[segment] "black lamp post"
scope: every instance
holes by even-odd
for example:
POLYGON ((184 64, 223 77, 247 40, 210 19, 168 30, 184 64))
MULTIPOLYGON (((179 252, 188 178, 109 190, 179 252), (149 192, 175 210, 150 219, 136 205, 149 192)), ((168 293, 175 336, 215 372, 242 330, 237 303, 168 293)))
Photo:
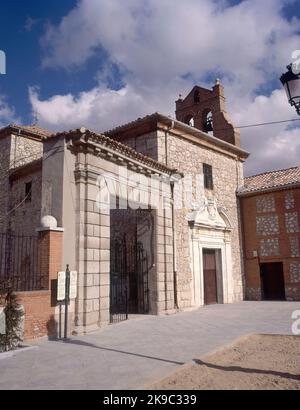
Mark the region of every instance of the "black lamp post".
POLYGON ((284 74, 282 75, 280 79, 284 87, 287 94, 288 100, 291 106, 295 106, 298 115, 300 115, 300 73, 294 73, 296 72, 292 70, 292 64, 291 64, 287 66, 288 71, 284 74))

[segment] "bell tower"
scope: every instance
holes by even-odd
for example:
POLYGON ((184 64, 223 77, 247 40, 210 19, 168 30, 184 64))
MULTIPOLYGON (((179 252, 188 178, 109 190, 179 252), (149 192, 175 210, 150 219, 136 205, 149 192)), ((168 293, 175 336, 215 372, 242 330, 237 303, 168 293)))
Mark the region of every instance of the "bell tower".
POLYGON ((240 146, 240 133, 238 129, 234 127, 226 111, 226 100, 224 94, 224 88, 219 79, 217 80, 212 90, 207 89, 197 86, 194 87, 184 100, 181 96, 176 102, 176 119, 200 130, 204 132, 212 134, 215 137, 222 140, 237 146, 240 146))

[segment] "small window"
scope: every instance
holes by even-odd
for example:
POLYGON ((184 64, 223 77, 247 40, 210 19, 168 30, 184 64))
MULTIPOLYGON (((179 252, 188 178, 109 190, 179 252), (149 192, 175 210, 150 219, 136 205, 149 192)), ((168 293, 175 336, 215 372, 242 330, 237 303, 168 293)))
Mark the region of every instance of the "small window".
POLYGON ((203 164, 204 183, 205 190, 206 189, 213 190, 213 179, 212 170, 212 166, 207 164, 203 164))
POLYGON ((28 182, 26 183, 25 184, 25 200, 26 202, 30 202, 32 198, 32 182, 28 182))
POLYGON ((199 90, 196 90, 194 93, 194 103, 199 103, 200 101, 200 95, 199 90))

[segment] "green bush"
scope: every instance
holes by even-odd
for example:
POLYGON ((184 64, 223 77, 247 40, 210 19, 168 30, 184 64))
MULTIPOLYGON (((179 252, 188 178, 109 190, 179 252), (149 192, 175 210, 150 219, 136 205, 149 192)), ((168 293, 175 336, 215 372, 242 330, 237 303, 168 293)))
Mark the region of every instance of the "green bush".
POLYGON ((22 340, 22 326, 24 313, 17 294, 14 290, 13 281, 9 280, 0 281, 0 306, 4 307, 5 321, 5 334, 0 335, 0 352, 12 350, 16 349, 19 345, 22 340))

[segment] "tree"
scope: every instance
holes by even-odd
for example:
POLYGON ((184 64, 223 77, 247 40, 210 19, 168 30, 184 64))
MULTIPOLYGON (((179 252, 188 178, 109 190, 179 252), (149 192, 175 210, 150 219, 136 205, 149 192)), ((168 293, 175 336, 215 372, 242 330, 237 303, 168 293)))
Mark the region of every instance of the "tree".
POLYGON ((5 322, 5 334, 0 335, 0 351, 7 351, 16 349, 22 340, 22 325, 24 313, 22 307, 22 306, 19 302, 19 298, 14 289, 15 277, 14 279, 2 280, 0 282, 0 306, 4 306, 5 322))

